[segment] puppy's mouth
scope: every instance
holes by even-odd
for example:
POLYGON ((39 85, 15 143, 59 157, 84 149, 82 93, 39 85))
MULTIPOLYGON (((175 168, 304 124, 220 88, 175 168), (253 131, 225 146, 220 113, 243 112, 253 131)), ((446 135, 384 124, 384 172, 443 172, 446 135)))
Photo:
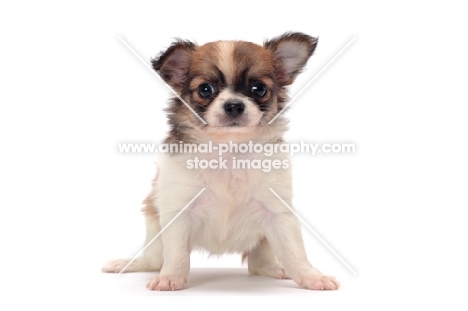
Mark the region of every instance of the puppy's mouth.
POLYGON ((215 124, 216 127, 225 128, 236 128, 251 127, 257 125, 255 124, 249 124, 251 123, 247 115, 239 116, 235 118, 225 115, 218 115, 218 121, 216 125, 215 124))
POLYGON ((248 122, 244 122, 241 120, 233 120, 228 122, 227 122, 222 125, 222 127, 244 127, 248 126, 248 122))

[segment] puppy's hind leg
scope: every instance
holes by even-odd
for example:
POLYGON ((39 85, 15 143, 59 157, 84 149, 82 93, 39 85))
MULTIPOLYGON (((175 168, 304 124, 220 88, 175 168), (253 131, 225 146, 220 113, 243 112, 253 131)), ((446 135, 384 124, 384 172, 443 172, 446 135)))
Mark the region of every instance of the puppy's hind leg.
POLYGON ((112 260, 106 263, 102 268, 102 272, 111 273, 130 272, 158 271, 161 269, 163 262, 163 244, 161 238, 159 237, 155 240, 151 242, 152 239, 158 234, 161 229, 159 220, 159 216, 155 207, 155 201, 151 192, 144 202, 144 206, 143 211, 146 218, 146 238, 145 245, 147 247, 141 256, 137 258, 123 271, 122 270, 132 259, 122 259, 112 260))
POLYGON ((264 237, 254 249, 244 255, 244 259, 246 256, 248 259, 248 270, 250 274, 265 276, 280 279, 289 279, 284 270, 282 266, 278 263, 277 259, 272 250, 267 240, 264 237))

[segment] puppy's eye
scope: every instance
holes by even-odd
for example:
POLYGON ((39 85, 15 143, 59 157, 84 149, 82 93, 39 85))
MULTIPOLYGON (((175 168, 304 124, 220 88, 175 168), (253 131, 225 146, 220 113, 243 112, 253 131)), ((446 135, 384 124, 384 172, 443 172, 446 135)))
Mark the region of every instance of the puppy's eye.
POLYGON ((258 82, 257 82, 252 85, 251 90, 252 94, 256 97, 260 98, 264 97, 267 91, 267 88, 265 84, 258 82))
POLYGON ((202 83, 198 88, 198 92, 201 98, 208 98, 212 97, 215 92, 215 90, 213 86, 211 84, 207 83, 202 83))

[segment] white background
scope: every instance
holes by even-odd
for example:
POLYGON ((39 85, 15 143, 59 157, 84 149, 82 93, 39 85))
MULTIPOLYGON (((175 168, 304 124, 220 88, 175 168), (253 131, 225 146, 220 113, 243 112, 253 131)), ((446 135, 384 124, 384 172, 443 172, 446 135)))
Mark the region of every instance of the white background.
MULTIPOLYGON (((167 129, 163 112, 169 92, 118 39, 120 35, 147 61, 169 45, 175 36, 201 43, 221 39, 240 39, 259 42, 293 29, 321 37, 315 54, 290 92, 294 96, 354 36, 356 40, 301 96, 288 113, 292 121, 288 141, 331 142, 354 142, 358 147, 355 155, 294 156, 295 210, 358 272, 356 277, 305 229, 304 236, 310 260, 323 272, 335 275, 342 283, 342 290, 331 293, 314 293, 267 280, 258 286, 278 285, 274 288, 275 304, 297 302, 282 294, 282 288, 305 299, 306 307, 339 310, 413 309, 425 306, 449 309, 466 309, 466 225, 468 156, 467 93, 468 56, 466 10, 455 2, 393 1, 385 4, 369 1, 306 3, 302 1, 267 2, 253 1, 141 2, 83 1, 72 4, 47 1, 0 5, 0 193, 1 294, 20 309, 23 305, 68 308, 80 305, 156 309, 163 303, 192 303, 196 287, 176 293, 146 292, 144 287, 147 276, 127 275, 122 278, 100 274, 100 266, 108 259, 133 256, 143 244, 144 222, 139 210, 155 172, 153 155, 124 155, 117 153, 118 142, 159 142, 167 129), (132 285, 131 295, 126 295, 125 281, 132 285)), ((219 308, 260 299, 263 305, 272 301, 267 292, 245 284, 248 291, 227 288, 215 293, 241 297, 218 302, 219 308)), ((241 267, 239 257, 210 258, 196 253, 191 267, 241 267)), ((222 274, 213 283, 223 284, 222 274)))

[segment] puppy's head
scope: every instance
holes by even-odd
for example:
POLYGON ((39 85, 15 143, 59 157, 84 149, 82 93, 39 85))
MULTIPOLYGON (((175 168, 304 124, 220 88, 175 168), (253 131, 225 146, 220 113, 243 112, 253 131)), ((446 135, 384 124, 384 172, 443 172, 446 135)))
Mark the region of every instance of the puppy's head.
MULTIPOLYGON (((172 127, 172 133, 177 141, 182 137, 204 136, 210 138, 229 139, 237 135, 251 138, 260 133, 267 127, 267 123, 284 107, 287 99, 285 87, 291 84, 304 67, 316 47, 317 39, 301 33, 288 33, 265 42, 263 46, 243 41, 217 41, 200 46, 188 41, 178 40, 151 62, 153 67, 160 75, 178 94, 207 124, 203 123, 180 99, 176 97, 169 108, 169 120, 172 127)), ((268 126, 270 131, 273 124, 268 126)))

